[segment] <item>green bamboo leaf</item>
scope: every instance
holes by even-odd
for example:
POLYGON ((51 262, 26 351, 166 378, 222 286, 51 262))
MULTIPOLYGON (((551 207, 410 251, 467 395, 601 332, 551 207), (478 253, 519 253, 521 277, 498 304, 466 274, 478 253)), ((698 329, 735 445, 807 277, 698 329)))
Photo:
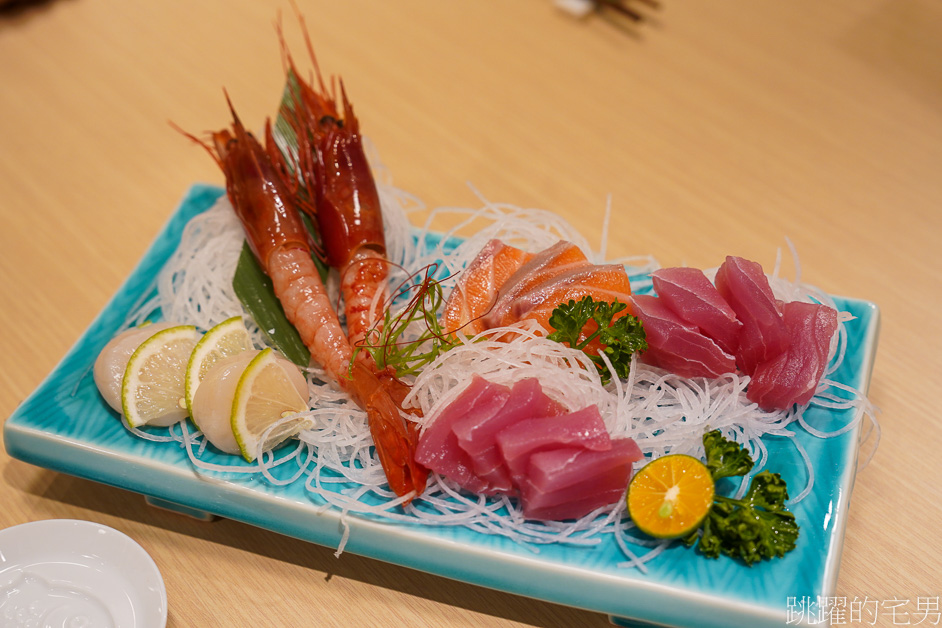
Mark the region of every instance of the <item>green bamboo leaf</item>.
POLYGON ((311 357, 297 330, 288 320, 280 303, 274 293, 271 280, 267 277, 246 242, 239 258, 233 280, 233 288, 241 303, 275 348, 297 365, 304 367, 308 366, 311 357))

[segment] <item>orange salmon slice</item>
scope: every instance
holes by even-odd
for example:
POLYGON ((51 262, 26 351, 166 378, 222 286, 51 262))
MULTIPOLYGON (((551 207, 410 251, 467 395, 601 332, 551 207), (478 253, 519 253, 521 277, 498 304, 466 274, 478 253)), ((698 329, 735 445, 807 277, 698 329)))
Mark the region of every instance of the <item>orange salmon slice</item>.
POLYGON ((471 337, 487 328, 483 322, 483 318, 490 310, 501 286, 522 266, 532 258, 533 254, 505 244, 499 240, 493 239, 487 243, 481 251, 462 273, 455 288, 446 303, 441 323, 446 333, 453 333, 459 330, 471 337))
MULTIPOLYGON (((613 316, 612 322, 631 313, 631 290, 629 278, 623 265, 591 265, 561 273, 534 287, 515 301, 512 311, 518 320, 535 319, 549 334, 553 329, 549 321, 554 310, 560 305, 571 301, 580 301, 586 296, 591 296, 594 301, 610 303, 616 300, 628 306, 613 316)), ((597 330, 597 324, 590 320, 584 327, 580 335, 580 343, 597 330)), ((603 346, 594 338, 586 349, 594 354, 603 346)))
POLYGON ((482 320, 486 328, 510 325, 522 318, 514 312, 515 304, 520 297, 542 284, 550 282, 555 276, 578 269, 592 266, 582 251, 572 243, 565 241, 560 242, 536 254, 513 273, 499 289, 498 293, 490 310, 482 320))
MULTIPOLYGON (((448 334, 460 330, 470 336, 494 327, 510 325, 521 320, 534 319, 549 333, 553 329, 549 322, 551 314, 560 304, 590 296, 596 301, 611 302, 617 300, 629 306, 615 315, 616 319, 631 313, 631 288, 627 273, 622 265, 595 265, 589 262, 584 253, 571 242, 562 241, 534 255, 495 239, 489 242, 463 272, 454 290, 446 303, 441 325, 448 334)), ((582 341, 596 331, 596 325, 591 320, 582 331, 582 341)), ((592 341, 593 348, 601 348, 597 341, 592 341)))

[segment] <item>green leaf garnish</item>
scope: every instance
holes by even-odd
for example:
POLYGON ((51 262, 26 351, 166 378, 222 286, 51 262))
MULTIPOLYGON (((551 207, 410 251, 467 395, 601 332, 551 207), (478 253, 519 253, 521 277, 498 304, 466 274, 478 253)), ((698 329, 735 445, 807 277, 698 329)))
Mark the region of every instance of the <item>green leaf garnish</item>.
MULTIPOLYGON (((616 300, 610 303, 595 301, 592 297, 587 295, 580 301, 571 300, 567 303, 561 304, 553 311, 548 321, 554 330, 547 337, 552 340, 567 344, 574 349, 584 350, 596 337, 603 346, 603 351, 611 363, 617 377, 624 379, 629 375, 631 357, 634 352, 647 350, 647 344, 644 330, 641 320, 629 314, 611 322, 616 315, 628 306, 616 300), (589 321, 595 321, 597 329, 580 342, 580 337, 584 328, 589 321)), ((586 352, 596 366, 604 383, 608 383, 612 376, 601 356, 586 352)))
MULTIPOLYGON (((698 549, 705 557, 716 558, 723 554, 740 559, 749 566, 759 561, 780 557, 795 548, 800 529, 794 516, 785 506, 788 496, 786 484, 780 475, 766 470, 754 476, 746 493, 740 500, 716 494, 712 507, 700 528, 683 540, 688 547, 699 542, 698 549)), ((704 434, 703 439, 708 465, 715 481, 724 477, 743 476, 751 470, 753 463, 744 447, 723 437, 718 429, 704 434)))
POLYGON ((724 438, 719 430, 713 430, 703 435, 703 441, 706 453, 706 465, 715 481, 725 477, 744 476, 753 468, 754 463, 748 451, 737 443, 724 438))
POLYGON ((245 309, 276 348, 291 361, 300 366, 308 367, 311 356, 296 329, 288 320, 280 303, 274 293, 271 281, 264 272, 246 242, 239 257, 233 280, 233 289, 245 309))
POLYGON ((359 351, 368 351, 380 370, 391 367, 397 377, 417 374, 440 355, 457 344, 442 330, 438 318, 438 313, 445 301, 440 282, 432 277, 438 266, 434 264, 426 268, 424 278, 418 283, 407 283, 400 287, 393 301, 413 293, 407 303, 394 314, 391 307, 387 307, 382 324, 370 330, 365 341, 354 348, 354 359, 359 351), (406 337, 411 326, 411 336, 406 337), (421 330, 416 334, 416 327, 421 330))

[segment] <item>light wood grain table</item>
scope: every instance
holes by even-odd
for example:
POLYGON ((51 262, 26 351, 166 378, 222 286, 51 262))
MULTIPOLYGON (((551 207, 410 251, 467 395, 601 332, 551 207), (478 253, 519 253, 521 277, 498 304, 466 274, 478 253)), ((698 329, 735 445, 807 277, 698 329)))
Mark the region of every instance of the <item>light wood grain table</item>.
MULTIPOLYGON (((931 0, 755 0, 751 2, 668 0, 640 26, 606 14, 575 21, 545 0, 442 2, 407 0, 392 2, 300 0, 324 70, 342 75, 362 123, 397 186, 420 197, 427 206, 479 207, 480 195, 490 200, 552 210, 572 220, 598 245, 606 203, 612 204, 609 255, 652 254, 664 265, 716 266, 729 253, 771 264, 790 238, 800 255, 802 278, 830 292, 874 301, 882 311, 882 330, 869 398, 880 408, 882 439, 872 462, 857 475, 837 591, 844 599, 905 600, 912 624, 942 592, 939 490, 942 265, 942 5, 931 0)), ((277 0, 186 1, 58 0, 3 9, 0 19, 0 415, 6 417, 45 377, 117 290, 193 182, 223 182, 208 156, 170 128, 168 120, 195 131, 223 128, 227 122, 223 86, 248 124, 258 126, 274 112, 283 79, 273 20, 283 10, 291 47, 302 49, 288 3, 277 0)), ((31 466, 0 452, 0 528, 45 518, 83 518, 118 528, 139 542, 154 557, 167 583, 170 626, 328 625, 505 626, 605 625, 603 616, 460 583, 312 545, 227 520, 206 524, 147 507, 140 496, 31 466)))

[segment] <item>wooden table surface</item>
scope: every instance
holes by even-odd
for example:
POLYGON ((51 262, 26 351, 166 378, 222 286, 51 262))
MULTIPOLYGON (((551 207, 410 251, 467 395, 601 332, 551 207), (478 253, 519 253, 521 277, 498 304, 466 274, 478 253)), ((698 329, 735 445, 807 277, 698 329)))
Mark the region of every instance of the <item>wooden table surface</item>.
MULTIPOLYGON (((669 0, 638 26, 606 13, 576 21, 545 0, 446 2, 407 0, 389 2, 299 0, 324 70, 342 75, 366 134, 373 140, 396 185, 420 197, 427 206, 479 207, 478 193, 493 201, 552 210, 576 222, 597 245, 606 204, 612 203, 609 255, 652 254, 664 265, 715 266, 731 253, 772 265, 789 238, 799 253, 803 279, 832 293, 874 301, 881 308, 882 328, 869 398, 878 408, 883 438, 870 464, 857 474, 836 595, 847 599, 906 600, 913 624, 940 596, 939 479, 942 274, 942 5, 932 0, 754 0, 750 2, 669 0)), ((59 0, 9 6, 0 14, 0 417, 7 417, 47 375, 121 285, 193 182, 223 182, 208 156, 170 128, 168 119, 195 132, 227 126, 223 86, 250 127, 274 113, 283 78, 273 21, 282 10, 292 49, 302 48, 289 3, 281 0, 137 1, 59 0)), ((107 524, 133 537, 154 557, 167 584, 170 626, 352 625, 356 622, 429 626, 606 625, 604 616, 480 588, 320 547, 230 521, 203 523, 146 506, 140 496, 28 465, 0 452, 0 528, 46 518, 79 518, 107 524)))

